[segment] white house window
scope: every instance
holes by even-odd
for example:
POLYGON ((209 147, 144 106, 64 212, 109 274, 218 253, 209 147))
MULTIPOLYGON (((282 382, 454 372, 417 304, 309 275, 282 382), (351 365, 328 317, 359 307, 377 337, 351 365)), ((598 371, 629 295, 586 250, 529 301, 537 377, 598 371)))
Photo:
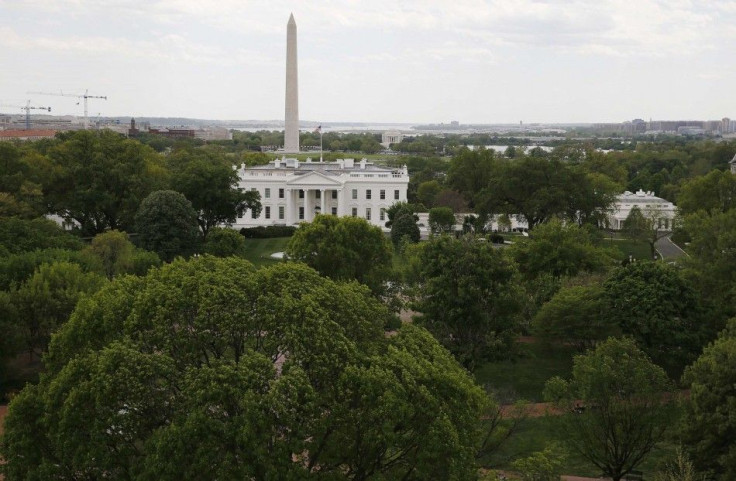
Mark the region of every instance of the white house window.
POLYGON ((357 207, 353 207, 352 210, 352 217, 357 217, 358 213, 358 211, 357 207))
POLYGON ((352 198, 353 200, 357 200, 358 196, 358 192, 357 189, 352 189, 352 198))
POLYGON ((265 209, 265 219, 270 219, 271 217, 271 208, 270 206, 266 206, 265 209))
POLYGON ((337 190, 333 190, 331 191, 332 193, 332 199, 337 199, 337 190))
POLYGON ((258 217, 256 211, 257 210, 251 209, 251 218, 253 219, 257 219, 258 217))
POLYGON ((380 210, 380 220, 383 221, 385 220, 386 209, 382 208, 380 210))
POLYGON ((321 192, 320 190, 316 190, 315 193, 316 199, 321 199, 321 192))
POLYGON ((331 209, 332 215, 336 216, 337 214, 337 207, 332 207, 331 209))
POLYGON ((279 198, 282 199, 284 198, 284 194, 285 190, 283 188, 279 188, 279 198))
POLYGON ((264 198, 268 199, 271 198, 271 189, 269 188, 265 188, 264 193, 264 198))
POLYGON ((366 212, 365 216, 366 220, 371 220, 371 210, 370 208, 366 208, 366 212))
POLYGON ((380 192, 380 198, 381 200, 385 200, 386 197, 386 193, 385 189, 381 189, 380 192))
POLYGON ((367 189, 366 192, 366 199, 369 200, 372 198, 372 191, 369 189, 367 189))
POLYGON ((305 214, 303 205, 302 207, 301 205, 299 208, 299 219, 302 220, 304 219, 304 214, 305 214))
POLYGON ((299 192, 299 198, 302 199, 304 198, 305 192, 305 191, 300 189, 299 192))
POLYGON ((400 196, 400 191, 398 190, 394 190, 394 198, 395 200, 399 200, 400 196))
POLYGON ((283 206, 279 206, 279 215, 279 220, 283 220, 284 218, 285 211, 285 207, 283 206))

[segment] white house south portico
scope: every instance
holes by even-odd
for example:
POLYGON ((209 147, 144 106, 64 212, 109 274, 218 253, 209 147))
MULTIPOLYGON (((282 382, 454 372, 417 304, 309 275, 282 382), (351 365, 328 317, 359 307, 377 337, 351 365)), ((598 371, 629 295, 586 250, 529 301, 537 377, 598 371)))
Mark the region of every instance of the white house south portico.
POLYGON ((393 203, 406 201, 409 178, 406 167, 397 168, 379 167, 363 159, 359 162, 349 159, 339 159, 335 162, 300 162, 296 159, 282 158, 261 166, 243 167, 239 170, 240 187, 245 190, 256 190, 260 193, 262 208, 260 215, 254 217, 252 210, 247 212, 234 224, 236 228, 273 225, 292 225, 313 220, 319 213, 340 216, 351 216, 364 218, 371 224, 383 227, 387 219, 385 212, 393 203))

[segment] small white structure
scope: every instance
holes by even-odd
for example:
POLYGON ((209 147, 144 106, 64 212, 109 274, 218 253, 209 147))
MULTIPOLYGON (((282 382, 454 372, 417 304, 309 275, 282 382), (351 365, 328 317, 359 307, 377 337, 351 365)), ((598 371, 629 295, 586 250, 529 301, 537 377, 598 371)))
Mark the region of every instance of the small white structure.
POLYGON ((382 138, 381 145, 386 149, 390 148, 390 144, 395 143, 401 143, 403 139, 403 134, 398 131, 387 131, 382 134, 382 138))
POLYGON ((730 162, 730 171, 731 173, 736 175, 736 156, 735 154, 733 158, 730 162))
POLYGON ((608 215, 609 227, 617 230, 622 228, 624 222, 634 207, 638 207, 644 216, 657 222, 657 228, 664 230, 671 230, 676 213, 676 206, 672 203, 661 198, 655 196, 653 192, 646 192, 641 189, 635 193, 627 191, 617 197, 612 210, 608 215))
POLYGON ((354 159, 339 159, 334 162, 301 162, 294 158, 283 157, 263 166, 243 167, 239 170, 239 186, 245 190, 255 190, 259 192, 262 206, 261 214, 255 217, 250 209, 232 226, 236 228, 275 225, 296 225, 302 222, 310 222, 317 214, 362 217, 372 224, 384 228, 387 219, 386 210, 396 202, 406 202, 409 177, 407 167, 395 168, 377 166, 363 159, 356 163, 354 159))

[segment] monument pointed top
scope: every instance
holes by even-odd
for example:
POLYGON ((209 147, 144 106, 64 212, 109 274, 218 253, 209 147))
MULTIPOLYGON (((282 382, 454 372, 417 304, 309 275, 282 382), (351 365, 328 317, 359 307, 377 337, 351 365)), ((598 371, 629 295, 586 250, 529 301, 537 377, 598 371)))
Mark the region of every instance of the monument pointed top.
POLYGON ((295 20, 293 14, 294 13, 291 13, 288 22, 288 24, 295 24, 295 20))

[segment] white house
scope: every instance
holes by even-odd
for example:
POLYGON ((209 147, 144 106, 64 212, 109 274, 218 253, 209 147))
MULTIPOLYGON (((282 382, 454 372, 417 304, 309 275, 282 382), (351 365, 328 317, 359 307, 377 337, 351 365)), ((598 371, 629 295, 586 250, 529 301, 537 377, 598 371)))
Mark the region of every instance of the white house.
POLYGON ((672 203, 661 198, 655 196, 653 192, 647 192, 640 190, 635 193, 627 191, 622 194, 618 195, 611 211, 608 216, 609 226, 613 229, 621 229, 624 222, 634 207, 638 207, 645 217, 656 220, 659 228, 665 230, 671 230, 676 213, 676 206, 672 203))
POLYGON ((387 219, 385 211, 396 202, 406 202, 409 177, 406 166, 399 168, 379 167, 363 159, 357 162, 353 159, 339 159, 334 162, 312 162, 309 158, 305 163, 293 158, 281 158, 264 165, 249 167, 243 166, 239 171, 240 182, 239 186, 245 190, 256 190, 260 193, 262 208, 260 215, 256 216, 249 210, 232 226, 236 228, 275 225, 296 225, 302 222, 309 222, 319 213, 341 216, 351 216, 364 218, 370 223, 383 228, 387 219))

